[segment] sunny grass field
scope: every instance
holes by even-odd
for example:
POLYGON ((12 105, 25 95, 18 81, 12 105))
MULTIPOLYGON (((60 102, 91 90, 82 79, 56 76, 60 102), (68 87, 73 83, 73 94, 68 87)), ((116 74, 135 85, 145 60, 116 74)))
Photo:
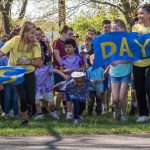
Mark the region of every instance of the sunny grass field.
POLYGON ((77 125, 75 125, 71 122, 66 122, 64 117, 57 121, 47 116, 43 121, 38 121, 30 120, 29 125, 24 127, 19 125, 20 121, 12 118, 8 119, 0 118, 0 136, 29 136, 56 135, 60 135, 81 134, 90 134, 88 135, 97 134, 115 134, 144 133, 149 133, 150 131, 150 120, 145 123, 135 123, 136 117, 137 116, 131 117, 129 117, 129 121, 125 123, 122 123, 112 119, 112 115, 108 114, 110 115, 101 116, 97 117, 96 116, 92 117, 85 117, 85 122, 81 124, 77 125))
MULTIPOLYGON (((95 134, 121 134, 150 133, 150 120, 144 123, 136 123, 137 116, 129 116, 128 121, 129 122, 125 122, 125 123, 114 120, 111 113, 106 115, 89 117, 86 114, 86 110, 84 116, 85 120, 84 122, 78 125, 74 125, 73 122, 67 122, 66 123, 65 118, 64 114, 60 119, 61 120, 55 120, 48 116, 46 116, 44 120, 40 121, 38 121, 30 120, 28 126, 20 126, 20 120, 15 119, 11 118, 7 119, 0 117, 0 136, 10 136, 8 137, 15 136, 32 136, 53 135, 57 136, 61 135, 86 134, 90 135, 95 134)), ((128 111, 130 108, 131 98, 132 97, 128 96, 128 111)), ((130 96, 130 91, 129 94, 130 96)))

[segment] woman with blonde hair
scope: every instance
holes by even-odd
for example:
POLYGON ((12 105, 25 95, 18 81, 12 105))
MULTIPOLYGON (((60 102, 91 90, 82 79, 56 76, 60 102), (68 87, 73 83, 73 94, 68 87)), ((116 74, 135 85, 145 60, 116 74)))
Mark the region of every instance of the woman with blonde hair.
POLYGON ((10 40, 1 48, 0 53, 0 57, 9 53, 10 53, 10 55, 8 65, 13 66, 19 66, 24 67, 27 69, 26 73, 24 77, 25 79, 21 84, 15 85, 16 90, 18 94, 20 102, 20 108, 21 112, 22 120, 21 124, 24 125, 28 124, 28 118, 27 105, 30 104, 30 106, 33 106, 35 98, 35 75, 34 73, 35 67, 40 67, 42 64, 41 55, 41 51, 39 43, 34 40, 35 39, 35 35, 36 27, 33 23, 29 22, 25 22, 21 28, 19 36, 16 36, 14 37, 10 40))

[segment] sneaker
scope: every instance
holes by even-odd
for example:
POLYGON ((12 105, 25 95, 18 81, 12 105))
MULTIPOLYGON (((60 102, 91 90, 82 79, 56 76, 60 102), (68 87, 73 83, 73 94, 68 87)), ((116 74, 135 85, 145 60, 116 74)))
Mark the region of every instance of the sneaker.
POLYGON ((5 113, 3 112, 2 111, 1 117, 5 117, 5 113))
POLYGON ((28 125, 28 120, 21 120, 23 121, 19 124, 22 125, 25 126, 23 125, 28 125))
POLYGON ((57 115, 58 116, 62 115, 61 114, 60 110, 55 110, 55 111, 57 115))
POLYGON ((43 120, 44 119, 44 115, 42 114, 39 114, 35 115, 36 116, 32 119, 37 120, 43 120))
POLYGON ((121 117, 121 121, 124 122, 128 121, 128 117, 126 115, 122 115, 121 117))
POLYGON ((101 114, 103 115, 107 114, 107 111, 108 110, 104 109, 101 114))
POLYGON ((12 116, 11 115, 10 113, 7 114, 6 113, 4 117, 6 118, 4 119, 7 119, 12 116))
POLYGON ((76 126, 79 122, 78 119, 74 119, 74 123, 76 126))
POLYGON ((74 115, 70 112, 67 112, 66 119, 67 120, 72 120, 73 116, 74 115))
POLYGON ((56 112, 55 110, 54 112, 50 112, 50 116, 54 118, 55 119, 59 119, 59 117, 56 112))
POLYGON ((121 118, 121 109, 118 107, 114 107, 114 118, 118 120, 122 119, 121 118))
POLYGON ((148 117, 146 116, 139 116, 137 120, 136 121, 137 123, 141 123, 147 121, 148 119, 148 117))
POLYGON ((79 122, 83 122, 84 120, 83 116, 81 115, 79 115, 79 122))

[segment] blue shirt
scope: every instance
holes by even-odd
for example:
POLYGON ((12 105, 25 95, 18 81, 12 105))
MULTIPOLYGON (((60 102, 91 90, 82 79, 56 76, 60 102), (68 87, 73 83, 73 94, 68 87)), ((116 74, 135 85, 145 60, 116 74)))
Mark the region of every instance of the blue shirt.
POLYGON ((81 87, 75 86, 73 81, 69 84, 67 85, 66 89, 66 93, 69 97, 71 100, 79 100, 85 102, 87 97, 88 97, 88 90, 89 84, 90 84, 88 80, 85 79, 85 81, 83 85, 81 87))
MULTIPOLYGON (((91 66, 90 68, 87 69, 87 72, 89 80, 95 80, 93 81, 97 80, 101 80, 103 77, 104 69, 101 67, 98 68, 94 70, 93 71, 91 66)), ((99 82, 101 83, 97 83, 96 86, 96 91, 102 93, 104 91, 104 87, 103 82, 99 82)), ((91 91, 95 91, 94 86, 92 85, 90 86, 89 87, 90 92, 91 91)))
POLYGON ((8 57, 4 56, 1 58, 0 59, 0 66, 7 66, 8 62, 8 57))
POLYGON ((121 77, 129 75, 132 71, 132 63, 127 63, 129 64, 119 64, 115 66, 110 65, 110 69, 109 72, 110 76, 115 77, 121 77))

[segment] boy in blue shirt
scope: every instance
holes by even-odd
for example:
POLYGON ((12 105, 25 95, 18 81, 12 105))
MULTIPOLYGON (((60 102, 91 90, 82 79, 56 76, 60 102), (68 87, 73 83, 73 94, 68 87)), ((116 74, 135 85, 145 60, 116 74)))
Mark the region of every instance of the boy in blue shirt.
MULTIPOLYGON (((87 69, 88 78, 93 84, 89 86, 89 90, 88 103, 88 115, 92 115, 94 105, 95 99, 96 101, 96 111, 97 115, 101 115, 102 109, 101 110, 102 106, 102 96, 104 89, 103 81, 104 81, 103 75, 104 71, 105 70, 101 67, 98 68, 94 70, 92 70, 92 66, 91 67, 87 69)), ((92 65, 93 65, 94 59, 94 55, 91 55, 90 57, 90 61, 91 65, 92 65)))

